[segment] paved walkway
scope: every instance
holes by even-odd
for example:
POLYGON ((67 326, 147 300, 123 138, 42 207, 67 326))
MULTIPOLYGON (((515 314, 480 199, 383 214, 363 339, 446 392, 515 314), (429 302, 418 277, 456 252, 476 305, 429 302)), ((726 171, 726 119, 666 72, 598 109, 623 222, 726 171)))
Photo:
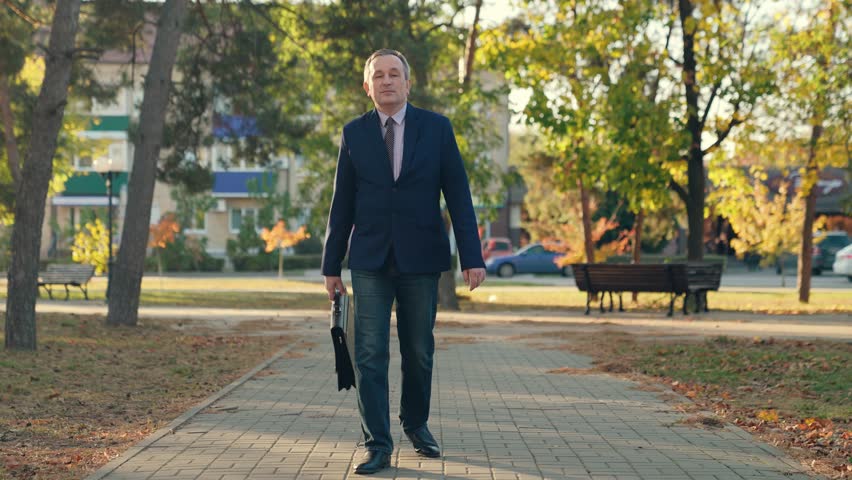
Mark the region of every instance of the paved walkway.
MULTIPOLYGON (((444 449, 443 459, 424 459, 417 456, 397 425, 393 425, 396 444, 391 467, 374 478, 417 479, 695 479, 811 479, 791 458, 733 426, 699 428, 683 422, 688 416, 660 398, 660 394, 626 380, 607 375, 578 372, 572 374, 547 372, 564 367, 587 369, 590 359, 560 350, 538 349, 508 338, 522 330, 541 327, 503 324, 489 328, 490 336, 462 328, 440 329, 434 379, 432 429, 444 449)), ((324 328, 315 328, 318 347, 299 358, 283 354, 226 388, 225 392, 161 430, 94 474, 89 480, 194 479, 330 479, 361 478, 348 472, 363 453, 357 446, 360 435, 354 391, 336 391, 331 345, 324 328)), ((392 413, 398 406, 399 362, 397 353, 391 356, 392 413)))

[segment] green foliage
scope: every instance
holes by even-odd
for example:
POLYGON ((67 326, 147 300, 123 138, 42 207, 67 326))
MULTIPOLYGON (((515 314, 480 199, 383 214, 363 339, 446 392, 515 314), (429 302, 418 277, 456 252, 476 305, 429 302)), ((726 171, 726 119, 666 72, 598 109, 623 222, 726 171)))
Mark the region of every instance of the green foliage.
POLYGON ((170 152, 162 160, 158 178, 172 184, 183 183, 192 193, 212 188, 211 166, 230 167, 235 162, 243 161, 251 165, 272 166, 282 154, 300 153, 301 141, 314 127, 317 119, 309 114, 308 97, 301 94, 305 84, 305 70, 300 64, 300 51, 280 49, 276 42, 276 27, 269 17, 275 5, 256 5, 249 3, 200 3, 195 14, 188 18, 186 35, 201 40, 188 43, 179 53, 176 68, 180 73, 180 80, 174 83, 164 142, 170 152), (198 162, 198 149, 215 143, 225 146, 231 150, 231 159, 214 159, 209 165, 198 162), (243 131, 227 132, 227 128, 220 129, 223 133, 216 137, 210 127, 210 113, 215 127, 227 125, 225 117, 238 117, 254 126, 243 131))
MULTIPOLYGON (((255 255, 239 255, 232 258, 235 271, 264 272, 277 270, 279 265, 279 258, 277 252, 265 253, 267 252, 260 252, 255 255)), ((317 269, 321 268, 321 254, 308 254, 298 255, 285 255, 283 265, 284 270, 294 270, 317 269)))
POLYGON ((293 248, 294 254, 300 255, 321 254, 323 249, 323 238, 312 235, 312 236, 297 244, 293 248))
MULTIPOLYGON (((703 214, 703 156, 719 146, 733 128, 749 119, 757 100, 772 89, 772 77, 765 64, 765 52, 754 46, 765 39, 763 25, 756 26, 754 11, 747 1, 721 2, 688 1, 676 2, 656 2, 528 1, 523 14, 484 34, 482 52, 495 69, 501 69, 514 86, 531 90, 523 111, 525 121, 543 135, 544 152, 557 160, 551 173, 563 192, 574 188, 581 181, 586 189, 616 190, 630 211, 652 213, 672 205, 666 188, 673 188, 690 207, 690 216, 703 214), (712 144, 702 145, 704 131, 717 133, 712 144), (683 37, 694 39, 694 48, 687 52, 683 50, 683 37), (693 184, 686 188, 688 170, 693 184)), ((691 232, 691 236, 701 237, 702 232, 691 232)), ((691 229, 702 224, 690 221, 691 229)))
POLYGON ((286 190, 282 193, 278 192, 279 179, 279 175, 277 171, 270 171, 268 176, 266 175, 262 176, 260 182, 255 179, 250 179, 247 183, 247 188, 251 197, 260 201, 260 207, 258 211, 258 226, 270 228, 280 219, 288 219, 292 216, 293 212, 290 195, 290 191, 286 190))
POLYGON ((185 184, 178 184, 171 188, 170 196, 176 202, 176 209, 175 214, 177 222, 183 229, 187 229, 194 225, 194 219, 200 216, 202 216, 216 205, 217 200, 209 194, 205 193, 193 193, 185 184))
MULTIPOLYGON (((206 252, 207 238, 189 237, 179 233, 173 242, 167 243, 165 247, 158 251, 163 270, 180 272, 191 271, 213 272, 222 271, 224 264, 224 259, 214 258, 206 252)), ((149 262, 153 268, 157 268, 157 258, 149 257, 149 262)))
POLYGON ((493 191, 496 175, 487 153, 497 140, 495 122, 482 122, 483 118, 493 118, 500 90, 486 88, 475 79, 465 87, 459 83, 458 64, 463 55, 463 44, 458 40, 466 34, 466 26, 457 26, 456 17, 465 4, 460 1, 444 2, 433 0, 412 3, 405 0, 378 2, 360 0, 351 2, 300 2, 272 12, 282 33, 279 45, 281 51, 303 59, 307 74, 301 87, 312 99, 311 114, 320 120, 316 129, 310 132, 300 147, 306 176, 300 186, 299 204, 309 210, 308 229, 311 233, 324 232, 331 196, 341 127, 373 106, 362 88, 364 63, 369 53, 387 46, 403 52, 411 65, 411 104, 447 115, 452 121, 473 192, 479 204, 494 205, 497 192, 493 191))
POLYGON ((241 224, 237 239, 228 239, 226 246, 226 252, 228 256, 232 258, 250 255, 253 255, 264 250, 265 244, 256 230, 254 219, 251 217, 246 217, 241 224))
MULTIPOLYGON (((40 90, 44 69, 43 53, 36 45, 35 40, 39 38, 38 29, 51 23, 52 8, 42 2, 24 1, 15 3, 20 15, 9 8, 0 9, 0 80, 8 82, 14 137, 19 155, 19 164, 25 162, 29 149, 31 122, 36 99, 40 90)), ((116 32, 124 27, 133 32, 133 27, 124 24, 125 11, 137 9, 136 2, 116 2, 109 0, 97 0, 83 3, 80 16, 80 33, 77 37, 77 50, 71 73, 68 104, 90 106, 93 99, 104 103, 113 99, 119 85, 105 85, 100 82, 93 62, 87 62, 106 49, 117 48, 123 43, 116 32), (103 15, 103 11, 109 11, 110 15, 103 15)), ((54 159, 54 175, 51 181, 49 195, 63 191, 65 181, 73 170, 71 162, 75 154, 87 155, 95 142, 78 137, 78 133, 86 127, 88 119, 83 117, 73 108, 67 108, 63 120, 63 124, 57 139, 57 149, 54 159)), ((10 225, 13 221, 15 187, 12 182, 7 148, 0 148, 0 222, 10 225)), ((0 127, 0 138, 5 146, 4 130, 0 127)), ((137 24, 143 19, 140 14, 137 24)), ((135 32, 141 36, 141 29, 135 32)))
MULTIPOLYGON (((71 248, 73 261, 79 263, 85 263, 95 266, 95 274, 103 274, 107 269, 109 257, 109 249, 108 245, 109 241, 107 229, 100 219, 95 219, 94 222, 87 223, 75 236, 74 243, 71 248)), ((113 254, 115 254, 115 247, 113 244, 113 254)))
POLYGON ((4 226, 0 222, 0 271, 7 271, 11 261, 11 243, 12 229, 4 226))
MULTIPOLYGON (((801 235, 796 234, 800 231, 804 216, 805 206, 803 196, 792 194, 788 180, 779 184, 778 193, 772 196, 766 183, 767 178, 763 168, 755 166, 751 168, 747 175, 743 168, 716 166, 710 172, 710 179, 715 188, 708 196, 708 203, 713 206, 718 213, 727 218, 737 237, 730 242, 740 259, 747 253, 755 253, 762 257, 761 264, 765 266, 775 264, 783 254, 796 252, 800 248, 801 235)), ((814 230, 819 229, 820 223, 814 225, 814 230)))

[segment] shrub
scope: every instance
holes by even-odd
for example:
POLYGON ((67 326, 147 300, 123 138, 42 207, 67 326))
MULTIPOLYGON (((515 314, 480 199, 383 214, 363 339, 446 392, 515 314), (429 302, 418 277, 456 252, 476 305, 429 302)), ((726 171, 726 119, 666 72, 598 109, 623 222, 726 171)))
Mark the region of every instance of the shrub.
MULTIPOLYGON (((176 236, 174 241, 166 245, 161 251, 163 266, 164 271, 178 272, 187 271, 222 271, 224 264, 224 259, 213 257, 206 252, 207 238, 188 237, 181 234, 176 236)), ((149 270, 149 262, 156 271, 156 258, 150 256, 146 261, 146 270, 149 270)))
MULTIPOLYGON (((278 264, 278 257, 277 252, 268 253, 262 252, 255 255, 240 255, 231 257, 235 271, 248 271, 252 272, 273 271, 277 270, 278 264)), ((289 255, 284 257, 283 266, 285 270, 293 270, 316 269, 321 267, 321 254, 309 254, 307 255, 289 255)))

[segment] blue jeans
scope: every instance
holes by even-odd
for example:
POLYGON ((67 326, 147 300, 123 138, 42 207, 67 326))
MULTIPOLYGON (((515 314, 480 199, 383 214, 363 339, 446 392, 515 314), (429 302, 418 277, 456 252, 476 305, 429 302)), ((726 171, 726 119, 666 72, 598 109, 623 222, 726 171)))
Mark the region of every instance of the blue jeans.
POLYGON ((434 345, 433 331, 437 308, 438 274, 401 274, 386 270, 375 272, 355 270, 351 272, 355 301, 355 376, 359 410, 366 449, 391 453, 393 449, 393 441, 390 432, 389 393, 388 383, 390 318, 393 301, 397 300, 397 331, 400 345, 402 380, 402 392, 399 416, 404 431, 410 432, 426 424, 429 416, 434 345))

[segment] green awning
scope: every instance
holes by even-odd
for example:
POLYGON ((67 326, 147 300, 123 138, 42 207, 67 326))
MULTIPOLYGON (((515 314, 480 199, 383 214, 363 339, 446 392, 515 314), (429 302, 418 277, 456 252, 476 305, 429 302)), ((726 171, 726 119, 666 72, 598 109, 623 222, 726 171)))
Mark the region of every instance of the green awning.
POLYGON ((116 116, 109 116, 103 115, 101 116, 94 116, 91 118, 86 130, 91 131, 128 131, 130 120, 129 116, 124 115, 116 116))
MULTIPOLYGON (((84 173, 77 173, 70 177, 65 184, 65 189, 61 195, 66 196, 83 196, 106 195, 106 187, 104 178, 99 174, 95 172, 86 172, 84 173)), ((122 188, 128 181, 128 172, 113 173, 113 181, 112 192, 114 196, 119 194, 122 188)))

